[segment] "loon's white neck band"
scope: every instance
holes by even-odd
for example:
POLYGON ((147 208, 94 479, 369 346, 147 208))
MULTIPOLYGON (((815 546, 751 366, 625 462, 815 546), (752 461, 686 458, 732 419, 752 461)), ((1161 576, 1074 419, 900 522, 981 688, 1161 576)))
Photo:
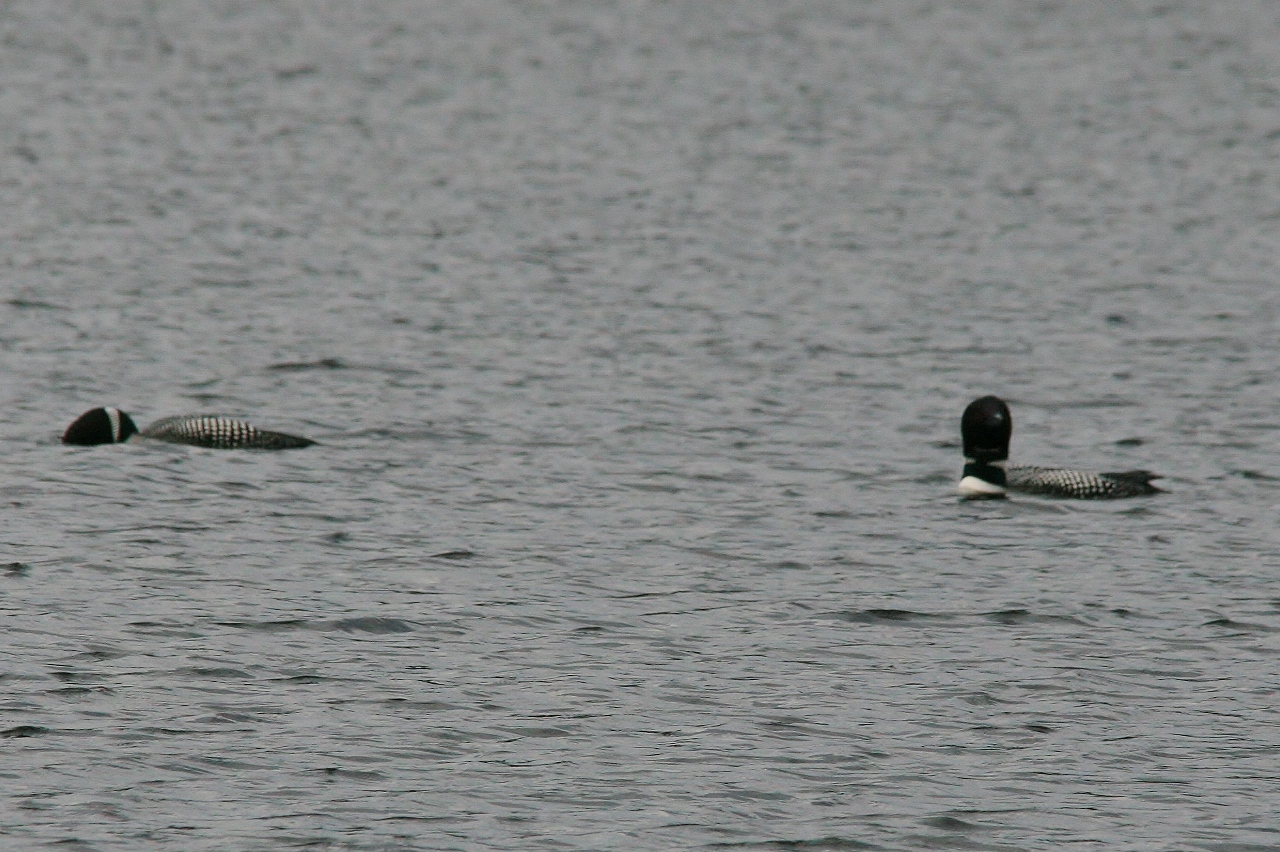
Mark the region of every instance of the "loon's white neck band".
MULTIPOLYGON (((985 465, 1001 469, 1005 469, 1007 463, 1007 459, 1002 459, 1000 460, 984 462, 985 465)), ((977 464, 976 459, 965 457, 965 464, 977 464)))
POLYGON ((111 407, 105 407, 104 410, 110 420, 112 442, 117 443, 121 441, 121 434, 122 428, 121 417, 121 413, 117 408, 111 407))

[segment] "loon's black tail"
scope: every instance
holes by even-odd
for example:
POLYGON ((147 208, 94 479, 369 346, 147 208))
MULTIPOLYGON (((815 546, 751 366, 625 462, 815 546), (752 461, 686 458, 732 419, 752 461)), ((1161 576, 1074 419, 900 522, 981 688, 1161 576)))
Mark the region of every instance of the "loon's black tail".
POLYGON ((1162 478, 1162 475, 1139 469, 1119 472, 1105 472, 1099 475, 1118 483, 1122 483, 1129 489, 1131 494, 1135 496, 1159 493, 1163 490, 1152 484, 1153 480, 1162 478))

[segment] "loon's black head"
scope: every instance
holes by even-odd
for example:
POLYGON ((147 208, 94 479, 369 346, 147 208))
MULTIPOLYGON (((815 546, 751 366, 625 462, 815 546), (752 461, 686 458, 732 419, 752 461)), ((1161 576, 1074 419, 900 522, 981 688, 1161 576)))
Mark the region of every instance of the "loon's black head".
POLYGON ((961 426, 964 458, 979 463, 1007 460, 1012 427, 1012 420, 1008 406, 996 396, 985 396, 974 401, 964 410, 961 426))
POLYGON ((1006 404, 996 396, 986 396, 973 401, 966 409, 962 417, 961 427, 965 465, 959 487, 960 494, 967 498, 1000 498, 1005 496, 1007 481, 1004 464, 1007 459, 1012 427, 1011 415, 1006 404))
POLYGON ((69 426, 62 437, 62 443, 76 445, 93 445, 122 442, 138 432, 136 425, 128 414, 113 407, 98 407, 85 412, 69 426))

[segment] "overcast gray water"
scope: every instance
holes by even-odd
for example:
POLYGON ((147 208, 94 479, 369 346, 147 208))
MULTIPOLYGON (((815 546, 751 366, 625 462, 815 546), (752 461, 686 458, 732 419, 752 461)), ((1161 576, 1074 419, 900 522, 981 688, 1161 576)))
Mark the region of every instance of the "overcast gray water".
POLYGON ((1280 334, 1280 6, 1269 0, 565 2, 32 2, 0 3, 0 512, 0 848, 84 850, 1280 850, 1280 334), (960 411, 986 392, 1012 404, 1015 462, 1161 471, 1166 494, 1124 502, 958 502, 960 411), (165 415, 215 411, 316 439, 320 446, 284 453, 216 451, 145 442, 71 449, 57 439, 75 415, 105 403, 148 423, 165 415))

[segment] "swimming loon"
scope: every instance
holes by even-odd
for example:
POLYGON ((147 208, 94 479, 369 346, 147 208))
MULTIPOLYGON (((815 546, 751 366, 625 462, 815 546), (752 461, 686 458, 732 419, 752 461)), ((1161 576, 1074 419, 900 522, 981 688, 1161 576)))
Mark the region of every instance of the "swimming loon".
POLYGON ((999 397, 987 396, 973 401, 963 413, 961 426, 965 464, 958 490, 964 498, 1002 498, 1010 491, 1047 496, 1089 499, 1111 499, 1148 495, 1160 492, 1150 481, 1160 476, 1144 470, 1096 473, 1067 469, 1026 466, 1006 467, 1012 422, 1008 407, 999 397))
POLYGON ((129 414, 112 407, 98 407, 85 412, 70 425, 62 436, 62 443, 76 445, 92 445, 124 442, 135 434, 151 439, 216 449, 288 449, 306 447, 316 443, 310 439, 261 429, 239 420, 213 415, 185 415, 163 418, 144 430, 139 430, 129 414))

